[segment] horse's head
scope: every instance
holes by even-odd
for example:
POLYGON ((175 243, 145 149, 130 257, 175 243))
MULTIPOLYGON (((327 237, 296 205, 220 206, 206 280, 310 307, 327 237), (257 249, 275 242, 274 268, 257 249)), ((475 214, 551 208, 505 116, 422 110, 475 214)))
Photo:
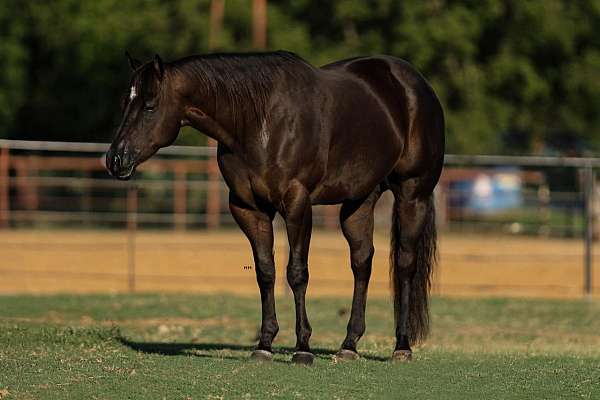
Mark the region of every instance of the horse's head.
POLYGON ((143 64, 127 55, 134 71, 127 94, 122 103, 123 117, 114 139, 106 155, 106 166, 109 172, 118 179, 130 179, 138 165, 149 158, 161 148, 169 145, 176 139, 181 125, 182 115, 182 108, 177 97, 174 93, 171 80, 168 71, 158 55, 151 61, 143 64))

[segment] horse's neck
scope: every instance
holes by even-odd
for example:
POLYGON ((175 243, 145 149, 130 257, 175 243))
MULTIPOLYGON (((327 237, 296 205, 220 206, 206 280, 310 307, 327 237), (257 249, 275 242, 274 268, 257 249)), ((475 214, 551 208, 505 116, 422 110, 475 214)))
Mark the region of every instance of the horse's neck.
MULTIPOLYGON (((198 78, 189 78, 188 87, 199 87, 197 94, 190 97, 190 103, 185 106, 185 116, 190 125, 232 150, 239 150, 239 138, 246 134, 248 130, 257 129, 264 118, 261 113, 265 103, 264 98, 244 98, 253 94, 248 88, 237 88, 224 86, 213 86, 207 89, 205 81, 212 78, 204 76, 202 80, 198 78)), ((226 84, 228 80, 218 79, 221 85, 226 84)), ((240 81, 244 77, 236 75, 235 80, 240 81)), ((235 71, 240 74, 244 74, 244 71, 235 71)))

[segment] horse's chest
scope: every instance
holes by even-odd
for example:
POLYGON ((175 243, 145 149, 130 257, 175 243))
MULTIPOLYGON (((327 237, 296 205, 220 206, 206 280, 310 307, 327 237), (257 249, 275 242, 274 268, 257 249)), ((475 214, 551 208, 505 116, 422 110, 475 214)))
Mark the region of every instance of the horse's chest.
POLYGON ((277 193, 273 189, 264 175, 255 169, 248 165, 240 158, 232 154, 219 156, 219 167, 226 183, 232 193, 240 199, 250 206, 256 207, 257 200, 274 204, 277 200, 277 193))

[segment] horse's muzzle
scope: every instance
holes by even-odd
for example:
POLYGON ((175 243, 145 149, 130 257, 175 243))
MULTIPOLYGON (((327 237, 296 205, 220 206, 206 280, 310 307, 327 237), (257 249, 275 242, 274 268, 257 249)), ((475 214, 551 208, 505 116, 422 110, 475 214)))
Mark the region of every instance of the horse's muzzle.
POLYGON ((106 155, 106 167, 109 173, 117 179, 126 180, 130 179, 133 174, 135 170, 135 161, 131 157, 127 157, 127 153, 120 154, 116 152, 111 148, 106 155))

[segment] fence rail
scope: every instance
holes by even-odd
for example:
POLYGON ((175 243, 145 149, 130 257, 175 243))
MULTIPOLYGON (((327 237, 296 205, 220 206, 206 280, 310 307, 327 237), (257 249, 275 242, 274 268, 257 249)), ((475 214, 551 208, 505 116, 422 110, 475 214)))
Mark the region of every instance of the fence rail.
MULTIPOLYGON (((218 171, 215 147, 172 146, 159 150, 158 155, 140 169, 145 173, 160 173, 151 179, 142 179, 131 182, 122 182, 106 178, 103 174, 103 155, 109 147, 108 143, 44 142, 0 139, 0 226, 9 227, 11 221, 16 223, 42 221, 81 221, 89 223, 122 223, 133 233, 129 245, 135 247, 135 230, 142 224, 171 224, 179 230, 191 226, 218 227, 226 213, 226 188, 218 171), (163 212, 143 209, 143 203, 138 200, 145 197, 161 197, 165 203, 163 212), (102 210, 96 203, 104 204, 113 200, 125 205, 122 211, 102 210), (40 203, 65 206, 78 203, 83 204, 77 209, 40 209, 40 203), (39 192, 51 188, 69 188, 64 193, 44 194, 39 192), (82 172, 65 176, 55 172, 65 170, 82 172), (199 203, 206 212, 190 214, 190 209, 197 209, 199 203), (161 192, 161 196, 150 196, 155 192, 161 192), (116 198, 115 192, 122 193, 116 198)), ((523 191, 525 201, 537 205, 544 221, 550 219, 548 186, 543 172, 551 168, 576 172, 578 192, 552 192, 552 200, 563 203, 578 204, 577 215, 581 215, 581 228, 575 228, 574 218, 555 224, 561 229, 573 229, 581 233, 584 245, 583 268, 583 292, 590 297, 592 292, 594 220, 599 212, 594 206, 599 200, 595 186, 595 169, 600 168, 600 158, 484 155, 460 155, 448 154, 445 158, 446 171, 438 187, 437 196, 442 222, 453 217, 451 203, 462 195, 459 190, 450 188, 455 181, 485 173, 496 167, 521 167, 520 177, 536 184, 536 188, 523 191)), ((314 214, 316 223, 329 229, 337 226, 337 208, 326 208, 314 214)), ((493 221, 475 221, 479 226, 494 229, 498 224, 493 221)), ((460 215, 462 226, 471 226, 467 216, 460 215)), ((514 226, 535 226, 537 222, 526 222, 514 226)), ((134 259, 130 254, 130 270, 135 271, 134 259)), ((380 217, 381 221, 390 219, 386 216, 380 217)), ((136 284, 130 277, 130 287, 136 284)), ((231 223, 231 218, 225 218, 226 223, 231 223)))

